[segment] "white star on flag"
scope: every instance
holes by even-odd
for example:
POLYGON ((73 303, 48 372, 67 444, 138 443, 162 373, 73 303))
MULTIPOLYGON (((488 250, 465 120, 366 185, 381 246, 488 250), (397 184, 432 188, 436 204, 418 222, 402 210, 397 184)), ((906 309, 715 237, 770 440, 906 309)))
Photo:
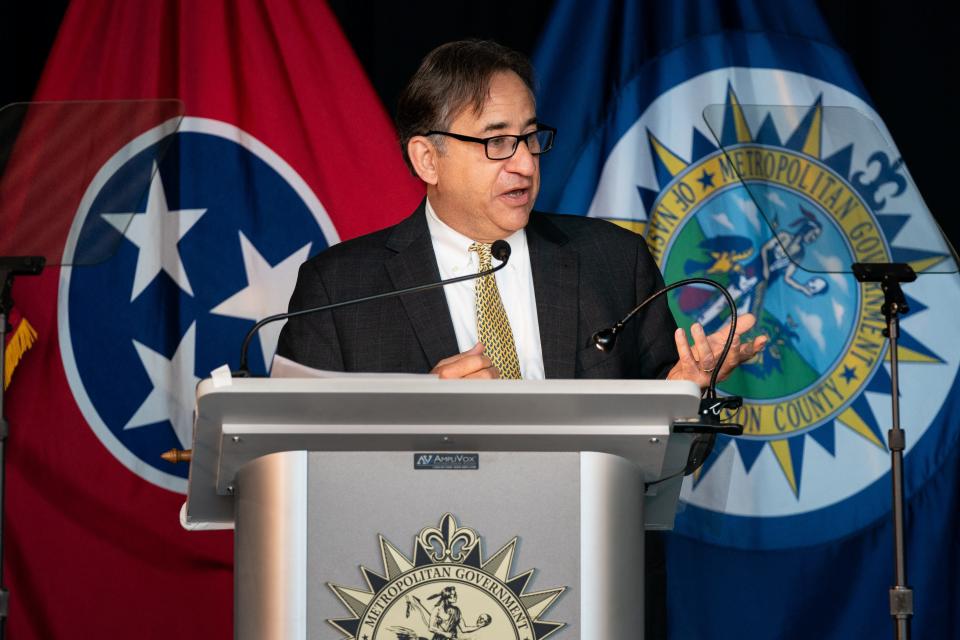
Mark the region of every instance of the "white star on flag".
MULTIPOLYGON (((273 267, 258 251, 249 239, 240 231, 239 237, 245 272, 248 285, 228 298, 212 309, 210 313, 225 316, 256 321, 273 314, 280 313, 286 310, 295 286, 299 267, 308 257, 312 243, 306 244, 273 267)), ((265 367, 268 371, 276 349, 283 322, 274 322, 263 327, 258 333, 265 367)))
POLYGON ((189 449, 192 443, 193 415, 196 387, 200 380, 195 374, 196 322, 188 328, 171 360, 134 340, 133 345, 154 388, 124 427, 124 430, 138 428, 170 420, 182 448, 189 449))
POLYGON ((183 291, 192 296, 193 292, 180 256, 178 243, 207 210, 201 209, 169 210, 159 170, 154 164, 145 213, 107 213, 101 214, 104 219, 138 247, 139 253, 130 301, 132 302, 145 290, 161 271, 165 271, 183 291))

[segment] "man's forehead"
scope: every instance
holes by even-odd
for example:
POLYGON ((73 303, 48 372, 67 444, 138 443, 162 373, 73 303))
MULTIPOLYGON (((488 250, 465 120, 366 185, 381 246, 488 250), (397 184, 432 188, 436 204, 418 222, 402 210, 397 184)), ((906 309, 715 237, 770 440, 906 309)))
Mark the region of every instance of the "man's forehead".
POLYGON ((466 105, 454 120, 468 126, 475 131, 494 131, 528 127, 537 123, 535 100, 533 94, 524 82, 514 72, 498 72, 491 77, 486 98, 478 112, 473 105, 466 105))
POLYGON ((453 122, 479 133, 526 129, 539 123, 531 101, 529 106, 524 108, 519 105, 497 104, 488 103, 479 114, 469 108, 465 109, 453 122))

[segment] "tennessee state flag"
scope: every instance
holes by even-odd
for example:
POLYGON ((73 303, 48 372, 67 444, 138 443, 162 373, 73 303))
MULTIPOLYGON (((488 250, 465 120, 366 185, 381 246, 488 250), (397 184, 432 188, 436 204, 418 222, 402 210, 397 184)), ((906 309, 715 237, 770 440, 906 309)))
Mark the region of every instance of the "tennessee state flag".
MULTIPOLYGON (((70 4, 35 97, 37 101, 179 99, 183 113, 132 132, 129 120, 108 126, 91 149, 62 149, 77 166, 58 167, 53 182, 80 175, 83 183, 63 210, 62 267, 48 267, 40 277, 18 280, 14 298, 39 335, 29 357, 21 362, 7 407, 10 425, 5 512, 5 583, 10 591, 9 631, 12 638, 226 638, 232 635, 232 533, 182 531, 177 518, 186 488, 187 467, 164 462, 159 455, 168 448, 190 448, 195 384, 221 363, 237 366, 239 341, 256 319, 285 309, 300 262, 334 243, 396 222, 414 208, 423 191, 403 166, 392 127, 327 5, 313 0, 239 1, 148 0, 141 2, 77 0, 70 4), (87 260, 95 238, 114 238, 109 259, 87 260)), ((278 329, 260 334, 251 351, 252 369, 263 373, 275 349, 278 329)), ((104 119, 117 113, 105 105, 104 119)))

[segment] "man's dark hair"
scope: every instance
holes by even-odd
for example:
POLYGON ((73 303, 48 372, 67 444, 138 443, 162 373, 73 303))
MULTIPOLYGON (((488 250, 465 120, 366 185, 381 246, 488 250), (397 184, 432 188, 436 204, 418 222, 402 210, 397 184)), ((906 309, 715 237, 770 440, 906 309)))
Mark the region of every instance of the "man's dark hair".
POLYGON ((513 71, 534 94, 533 66, 525 55, 494 42, 481 40, 463 40, 440 45, 427 55, 399 98, 396 121, 400 144, 404 159, 411 171, 416 175, 407 150, 409 139, 430 130, 446 130, 452 120, 468 107, 479 115, 486 101, 492 76, 498 72, 513 71))

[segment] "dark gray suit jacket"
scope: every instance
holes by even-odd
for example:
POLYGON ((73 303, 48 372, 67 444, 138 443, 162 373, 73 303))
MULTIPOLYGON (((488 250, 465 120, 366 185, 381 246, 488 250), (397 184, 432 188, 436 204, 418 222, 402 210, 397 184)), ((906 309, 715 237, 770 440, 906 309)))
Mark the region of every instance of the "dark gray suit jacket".
MULTIPOLYGON (((589 340, 595 331, 613 325, 641 300, 664 284, 642 237, 604 221, 583 217, 533 213, 526 227, 546 378, 661 378, 678 359, 673 334, 676 326, 663 297, 633 321, 620 336, 612 353, 600 353, 589 340)), ((330 370, 428 373, 439 360, 460 352, 443 291, 439 289, 385 299, 289 320, 280 336, 277 353, 311 367, 330 370)), ((293 311, 437 281, 439 273, 422 203, 412 215, 395 226, 330 247, 302 265, 289 307, 293 311)))

